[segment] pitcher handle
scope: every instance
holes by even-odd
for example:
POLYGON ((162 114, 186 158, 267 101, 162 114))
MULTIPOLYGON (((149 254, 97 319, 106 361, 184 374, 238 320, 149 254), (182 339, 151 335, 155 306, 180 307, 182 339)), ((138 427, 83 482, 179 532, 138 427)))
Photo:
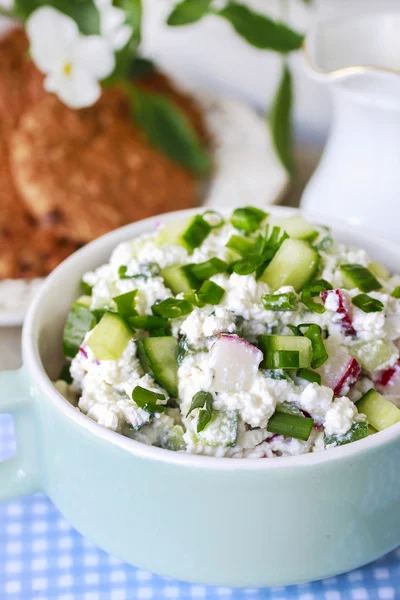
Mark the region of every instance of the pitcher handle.
POLYGON ((17 444, 17 455, 0 463, 0 501, 8 500, 36 492, 41 490, 39 471, 38 448, 37 440, 38 432, 34 410, 34 402, 24 370, 0 371, 0 413, 7 413, 13 417, 17 444))

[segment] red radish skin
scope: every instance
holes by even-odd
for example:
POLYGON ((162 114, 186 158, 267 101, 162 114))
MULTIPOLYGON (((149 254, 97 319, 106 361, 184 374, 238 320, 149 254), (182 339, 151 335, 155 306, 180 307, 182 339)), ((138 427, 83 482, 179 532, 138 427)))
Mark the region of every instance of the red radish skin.
POLYGON ((321 292, 321 298, 324 304, 325 304, 329 294, 333 294, 337 296, 338 301, 338 305, 337 314, 341 316, 341 320, 340 322, 345 334, 350 335, 355 335, 356 332, 352 324, 352 320, 351 318, 350 311, 346 305, 346 301, 340 289, 333 290, 321 292))
POLYGON ((376 387, 380 392, 385 393, 389 395, 396 395, 400 394, 400 359, 396 365, 392 367, 380 372, 375 380, 376 387))
POLYGON ((263 358, 263 353, 257 348, 242 338, 235 335, 224 334, 220 334, 217 341, 213 345, 210 350, 212 358, 214 371, 214 379, 213 386, 215 391, 225 391, 234 392, 245 389, 249 389, 258 371, 259 366, 263 358))
POLYGON ((359 379, 361 375, 361 368, 360 364, 355 360, 357 359, 352 358, 349 363, 346 371, 342 378, 338 382, 334 388, 334 396, 346 395, 359 379))
POLYGON ((323 385, 331 388, 334 392, 334 396, 346 395, 358 380, 360 378, 362 370, 360 365, 356 359, 350 356, 346 348, 335 343, 329 339, 324 341, 328 355, 328 359, 317 371, 320 373, 323 385))
POLYGON ((82 345, 79 349, 79 351, 86 359, 88 358, 88 354, 84 347, 82 345))

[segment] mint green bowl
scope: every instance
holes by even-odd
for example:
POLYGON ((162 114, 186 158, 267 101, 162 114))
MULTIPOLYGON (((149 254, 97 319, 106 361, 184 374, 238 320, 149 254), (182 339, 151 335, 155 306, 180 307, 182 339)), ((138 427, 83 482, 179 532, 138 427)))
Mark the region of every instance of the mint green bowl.
MULTIPOLYGON (((101 427, 74 408, 54 389, 51 380, 57 376, 61 363, 61 333, 68 308, 79 292, 79 282, 83 273, 105 262, 118 243, 154 229, 157 218, 137 223, 113 232, 85 247, 60 265, 47 280, 28 314, 23 331, 23 367, 20 371, 0 373, 0 412, 12 414, 15 421, 18 451, 16 457, 0 464, 0 498, 4 500, 38 491, 44 491, 76 529, 107 551, 131 564, 168 576, 188 581, 229 586, 259 586, 286 585, 329 576, 360 566, 395 548, 400 542, 400 424, 356 443, 325 452, 273 460, 223 459, 185 455, 141 444, 101 427)), ((400 248, 351 227, 329 223, 338 238, 365 247, 373 257, 395 270, 400 260, 400 248)), ((187 213, 168 214, 165 219, 178 218, 187 213)), ((273 210, 281 216, 289 211, 281 208, 273 210)))

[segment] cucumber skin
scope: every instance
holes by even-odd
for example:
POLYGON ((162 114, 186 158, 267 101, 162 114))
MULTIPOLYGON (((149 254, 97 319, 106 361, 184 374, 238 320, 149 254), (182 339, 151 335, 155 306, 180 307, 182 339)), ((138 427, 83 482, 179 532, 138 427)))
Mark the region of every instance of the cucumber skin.
MULTIPOLYGON (((172 336, 164 336, 165 337, 151 338, 143 338, 137 341, 137 354, 142 367, 146 373, 150 374, 154 378, 156 382, 166 390, 170 396, 176 398, 178 395, 178 383, 177 372, 178 366, 177 362, 178 350, 178 341, 172 336), (165 378, 158 365, 149 355, 151 351, 151 349, 147 347, 156 340, 165 340, 167 337, 170 341, 171 346, 177 346, 172 348, 176 361, 176 372, 175 381, 170 381, 169 378, 165 378)), ((173 360, 173 356, 169 357, 173 360)))

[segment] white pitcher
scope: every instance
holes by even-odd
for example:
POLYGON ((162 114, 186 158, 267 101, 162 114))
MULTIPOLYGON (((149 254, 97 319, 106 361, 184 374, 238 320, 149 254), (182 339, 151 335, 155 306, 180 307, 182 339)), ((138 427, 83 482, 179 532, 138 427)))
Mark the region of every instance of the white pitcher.
POLYGON ((400 242, 400 12, 371 14, 344 20, 332 21, 316 25, 306 38, 304 46, 304 53, 308 71, 312 77, 329 86, 331 90, 334 110, 330 133, 321 161, 303 193, 301 206, 311 212, 343 219, 379 232, 385 236, 400 242))

